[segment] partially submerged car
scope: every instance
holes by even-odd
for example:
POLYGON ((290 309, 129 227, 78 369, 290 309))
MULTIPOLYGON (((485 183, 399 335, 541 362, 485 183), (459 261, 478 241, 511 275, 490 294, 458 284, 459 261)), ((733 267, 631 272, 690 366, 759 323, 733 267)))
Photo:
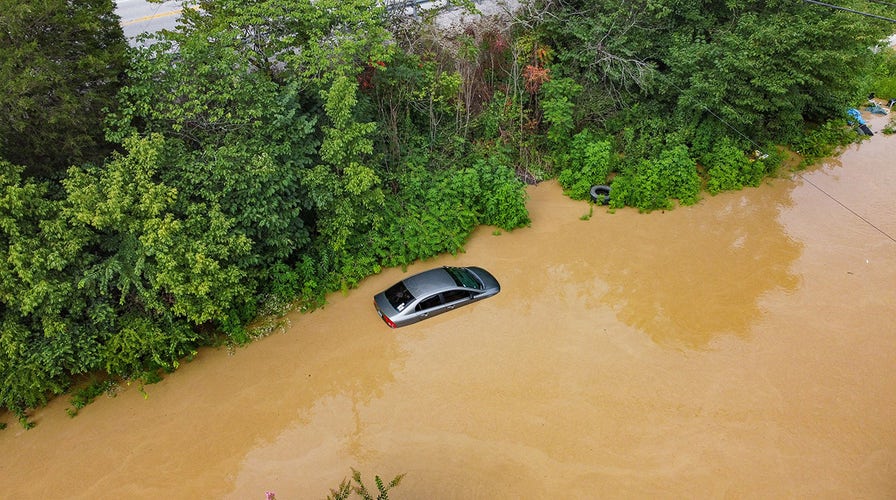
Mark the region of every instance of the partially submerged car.
POLYGON ((446 266, 422 272, 404 279, 386 290, 374 296, 374 304, 377 312, 386 324, 392 328, 404 326, 418 322, 426 318, 496 295, 500 290, 500 285, 493 275, 484 269, 477 267, 452 267, 446 266))

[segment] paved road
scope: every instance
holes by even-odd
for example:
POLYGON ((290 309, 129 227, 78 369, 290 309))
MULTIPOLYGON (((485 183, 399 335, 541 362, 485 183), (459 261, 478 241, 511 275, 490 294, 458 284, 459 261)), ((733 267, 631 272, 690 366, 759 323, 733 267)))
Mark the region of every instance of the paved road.
MULTIPOLYGON (((180 0, 167 0, 161 3, 150 3, 145 0, 116 0, 116 10, 121 19, 121 23, 126 37, 131 40, 142 33, 174 28, 182 8, 180 0)), ((490 15, 498 13, 508 7, 514 9, 518 7, 520 0, 473 0, 483 14, 490 15)), ((443 13, 441 20, 442 24, 449 24, 456 23, 463 17, 459 11, 443 13)), ((408 6, 418 4, 423 7, 429 7, 439 4, 441 0, 429 1, 405 0, 390 0, 395 3, 407 2, 408 6)), ((410 7, 405 12, 411 14, 415 10, 410 7)))
POLYGON ((163 29, 174 29, 181 10, 181 2, 171 0, 160 3, 150 3, 144 0, 116 0, 116 11, 120 17, 125 36, 130 40, 142 33, 157 31, 163 29))

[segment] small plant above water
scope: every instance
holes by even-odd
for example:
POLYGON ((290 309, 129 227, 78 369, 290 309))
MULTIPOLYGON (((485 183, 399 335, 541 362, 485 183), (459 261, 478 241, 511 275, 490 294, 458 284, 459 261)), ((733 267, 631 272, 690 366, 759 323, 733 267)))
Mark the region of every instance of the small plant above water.
POLYGON ((115 396, 118 385, 114 380, 95 381, 74 393, 71 398, 71 402, 72 408, 66 409, 66 413, 73 418, 78 414, 79 410, 92 402, 99 396, 105 393, 111 397, 115 396))
POLYGON ((375 483, 377 487, 376 496, 373 495, 363 483, 360 472, 352 468, 352 480, 344 479, 337 489, 331 489, 327 499, 330 500, 347 500, 354 493, 364 500, 388 500, 388 491, 394 487, 399 485, 405 474, 398 475, 387 484, 384 483, 380 476, 375 476, 375 483))

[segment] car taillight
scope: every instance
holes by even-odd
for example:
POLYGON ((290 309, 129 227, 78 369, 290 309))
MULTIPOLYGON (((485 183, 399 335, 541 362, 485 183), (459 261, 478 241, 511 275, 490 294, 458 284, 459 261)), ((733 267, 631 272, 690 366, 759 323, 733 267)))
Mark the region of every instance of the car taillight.
POLYGON ((380 314, 385 323, 391 328, 396 328, 396 326, 394 322, 384 314, 380 314))

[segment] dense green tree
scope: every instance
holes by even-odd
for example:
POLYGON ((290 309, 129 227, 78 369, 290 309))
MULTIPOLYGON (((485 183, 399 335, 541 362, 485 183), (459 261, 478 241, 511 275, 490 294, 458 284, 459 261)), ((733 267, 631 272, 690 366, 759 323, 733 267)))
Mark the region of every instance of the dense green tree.
POLYGON ((687 114, 708 114, 709 109, 736 131, 757 140, 794 138, 807 122, 817 123, 840 115, 856 98, 861 88, 861 76, 880 32, 870 28, 870 23, 860 16, 836 12, 799 3, 756 2, 738 6, 726 17, 717 16, 715 29, 702 32, 676 32, 664 62, 668 70, 659 87, 678 96, 678 107, 687 114))
POLYGON ((870 50, 886 31, 867 18, 800 2, 754 0, 687 2, 676 0, 651 0, 632 3, 561 1, 547 5, 558 9, 556 15, 547 16, 540 29, 545 40, 556 47, 559 70, 584 82, 589 93, 598 90, 617 97, 618 106, 629 105, 637 100, 664 103, 668 113, 677 110, 686 116, 715 114, 738 131, 752 138, 764 138, 802 128, 804 121, 821 121, 839 114, 860 90, 861 66, 867 63, 870 50))
POLYGON ((22 416, 26 409, 42 405, 52 393, 58 394, 68 387, 72 374, 82 373, 98 367, 102 342, 96 336, 96 327, 103 322, 105 307, 103 303, 90 301, 77 284, 83 268, 96 261, 96 257, 84 250, 90 235, 67 224, 63 218, 61 202, 52 200, 46 183, 21 178, 24 169, 0 160, 0 248, 0 404, 22 416))
POLYGON ((38 1, 0 0, 0 133, 0 157, 26 168, 25 175, 60 178, 69 166, 90 162, 99 164, 110 149, 103 136, 104 109, 114 107, 114 101, 127 61, 127 46, 112 0, 46 0, 38 1))
POLYGON ((176 211, 178 190, 158 180, 157 171, 165 160, 163 139, 157 135, 145 139, 133 138, 124 142, 127 154, 117 155, 102 168, 72 169, 64 183, 68 196, 64 213, 71 225, 84 227, 92 235, 88 243, 93 254, 102 258, 87 270, 78 287, 94 289, 97 296, 110 296, 121 305, 142 310, 154 315, 172 314, 196 325, 225 318, 232 308, 253 292, 245 281, 246 271, 239 266, 240 258, 250 250, 251 242, 246 236, 232 230, 233 223, 214 204, 192 203, 184 214, 176 211))
POLYGON ((298 84, 274 82, 266 73, 254 70, 245 55, 234 48, 233 31, 215 34, 218 43, 208 43, 206 34, 172 34, 173 40, 166 40, 139 51, 130 71, 130 84, 121 91, 119 111, 108 119, 110 138, 118 142, 139 134, 163 135, 166 161, 158 166, 157 176, 169 186, 178 190, 177 211, 185 214, 193 204, 214 205, 234 223, 234 231, 249 237, 253 247, 242 264, 245 269, 256 268, 260 273, 265 266, 295 258, 298 251, 308 244, 310 235, 303 212, 310 204, 304 197, 300 182, 303 169, 313 161, 317 143, 313 135, 316 117, 302 109, 303 96, 298 84))
MULTIPOLYGON (((633 3, 544 0, 536 3, 543 15, 534 18, 537 35, 557 54, 551 70, 584 85, 580 98, 569 100, 575 103, 579 127, 590 126, 616 137, 620 157, 613 204, 631 204, 647 210, 666 206, 669 193, 664 177, 679 177, 694 186, 696 162, 712 162, 714 166, 703 164, 713 190, 753 185, 774 166, 770 162, 750 160, 744 152, 762 149, 758 144, 799 142, 805 131, 840 116, 861 97, 873 49, 888 32, 881 22, 858 15, 800 2, 772 0, 738 0, 690 2, 679 0, 647 0, 633 3), (597 114, 578 110, 595 102, 594 95, 609 95, 615 105, 601 108, 597 114), (683 145, 692 161, 685 161, 677 152, 672 162, 667 152, 683 145), (687 173, 678 168, 689 164, 687 173)), ((691 187, 681 201, 694 199, 691 187)), ((564 178, 575 178, 576 172, 563 171, 564 178)), ((867 2, 856 7, 874 9, 867 2)))

